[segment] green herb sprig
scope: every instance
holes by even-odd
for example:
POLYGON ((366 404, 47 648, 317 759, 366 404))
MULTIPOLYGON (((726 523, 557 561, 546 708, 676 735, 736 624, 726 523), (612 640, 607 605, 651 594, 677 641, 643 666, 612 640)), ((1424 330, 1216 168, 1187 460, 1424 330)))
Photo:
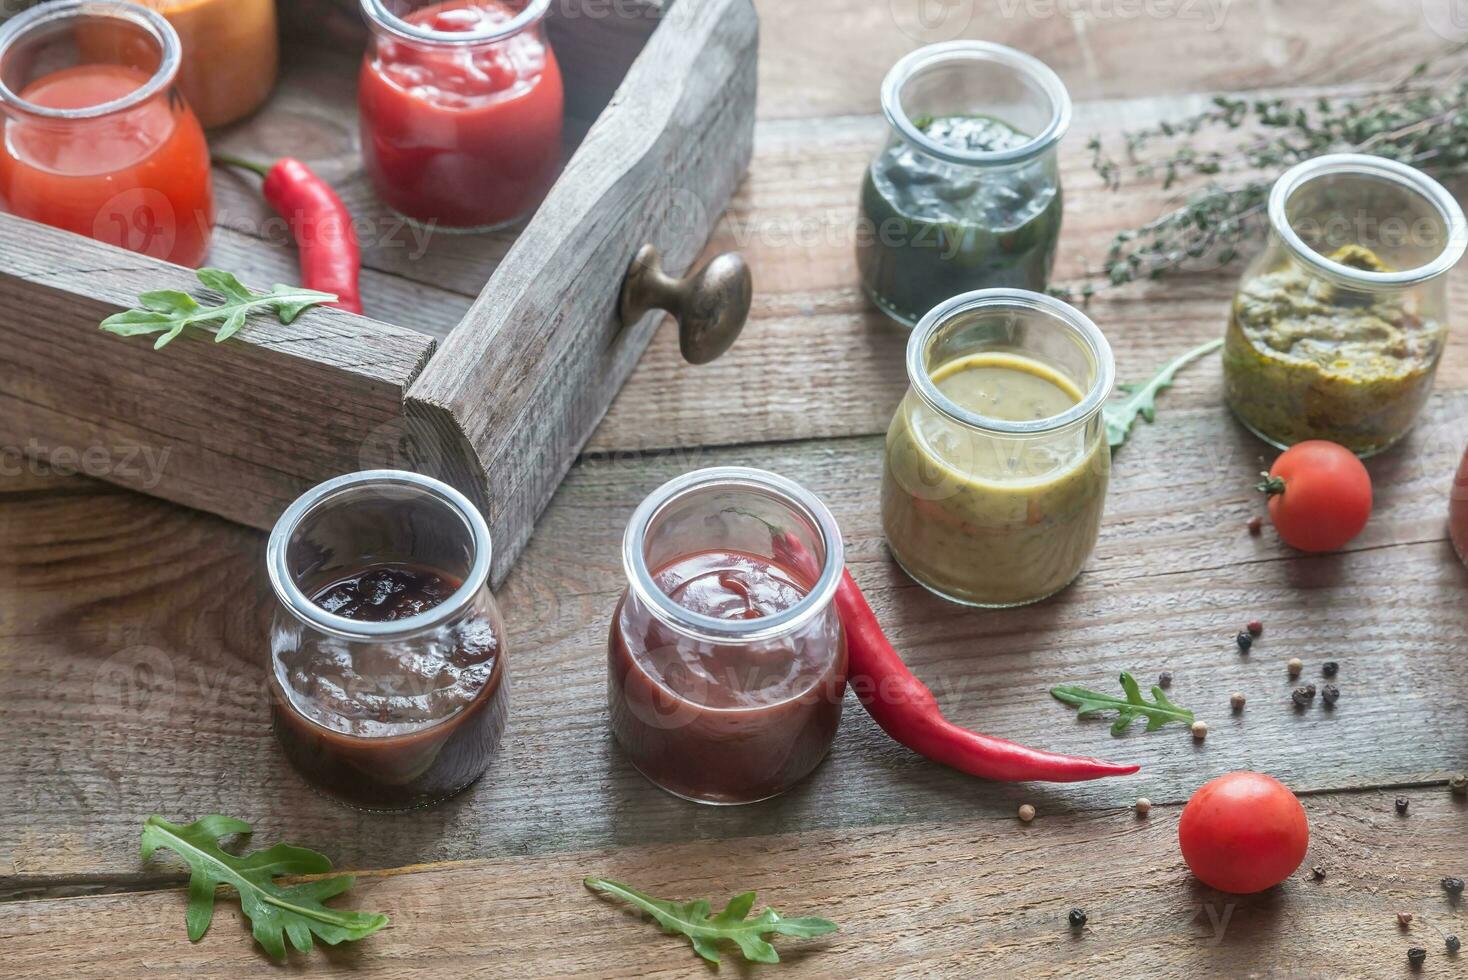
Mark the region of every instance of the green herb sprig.
POLYGON ((1120 162, 1097 136, 1089 141, 1092 167, 1109 189, 1118 190, 1128 181, 1160 178, 1165 191, 1186 180, 1203 182, 1174 200, 1169 210, 1143 226, 1116 234, 1096 275, 1051 290, 1063 298, 1085 300, 1099 290, 1193 268, 1217 269, 1235 262, 1265 232, 1268 194, 1277 176, 1290 166, 1319 155, 1337 152, 1368 153, 1407 163, 1441 179, 1468 171, 1468 76, 1462 56, 1468 45, 1462 45, 1417 65, 1395 85, 1373 93, 1343 97, 1249 99, 1218 95, 1206 111, 1124 134, 1124 151, 1120 162), (1201 138, 1216 131, 1228 135, 1204 145, 1201 138))
POLYGON ((217 322, 223 325, 214 328, 215 342, 224 342, 242 329, 252 311, 274 312, 282 324, 290 324, 305 310, 313 306, 338 301, 335 294, 276 284, 268 293, 256 292, 243 285, 234 274, 214 268, 201 268, 195 272, 202 285, 226 297, 224 302, 213 306, 205 306, 185 292, 177 290, 160 290, 143 293, 139 297, 140 307, 107 317, 100 325, 102 330, 122 336, 161 334, 153 347, 159 349, 171 342, 190 326, 202 327, 217 322))
POLYGON ((1052 688, 1050 693, 1059 700, 1076 707, 1078 717, 1084 717, 1111 710, 1117 711, 1119 715, 1111 727, 1111 734, 1120 736, 1139 718, 1147 718, 1146 732, 1154 731, 1173 721, 1191 724, 1194 720, 1194 712, 1179 707, 1170 701, 1160 687, 1154 685, 1151 690, 1154 701, 1148 702, 1142 695, 1139 684, 1131 674, 1122 671, 1119 681, 1126 695, 1124 699, 1075 686, 1063 685, 1052 688))
POLYGON ((657 899, 624 884, 596 877, 589 877, 583 880, 587 889, 619 898, 646 912, 668 935, 681 934, 688 938, 695 952, 704 959, 717 965, 720 961, 719 941, 726 940, 735 943, 745 960, 762 963, 779 963, 778 951, 763 936, 771 934, 802 938, 811 938, 837 931, 839 925, 823 918, 813 917, 785 918, 769 907, 753 918, 748 918, 756 898, 756 892, 747 892, 732 898, 720 913, 711 915, 711 904, 704 899, 683 903, 657 899))
POLYGON ((1103 407, 1103 419, 1110 448, 1113 452, 1125 443, 1138 418, 1143 418, 1149 423, 1155 421, 1157 393, 1171 387, 1178 372, 1188 364, 1220 348, 1224 340, 1220 338, 1201 345, 1173 359, 1156 372, 1146 383, 1121 383, 1116 386, 1125 396, 1111 401, 1103 407))
POLYGON ((251 921, 254 938, 274 959, 286 958, 285 936, 298 951, 306 952, 313 948, 313 935, 329 945, 362 939, 389 924, 386 915, 326 908, 324 900, 340 894, 353 885, 353 876, 341 876, 285 886, 274 883, 277 875, 319 875, 331 871, 331 861, 319 852, 283 843, 241 856, 228 853, 218 845, 221 837, 252 832, 248 822, 213 814, 186 825, 175 825, 155 815, 145 819, 141 837, 141 855, 146 862, 161 846, 179 855, 191 869, 186 917, 187 934, 193 943, 202 939, 211 924, 217 885, 230 885, 238 894, 243 912, 251 921))

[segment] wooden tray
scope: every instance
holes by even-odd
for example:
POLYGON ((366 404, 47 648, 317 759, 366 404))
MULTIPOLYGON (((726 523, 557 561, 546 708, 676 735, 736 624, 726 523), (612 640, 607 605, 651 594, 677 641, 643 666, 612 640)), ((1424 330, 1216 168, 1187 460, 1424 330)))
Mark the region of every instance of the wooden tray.
MULTIPOLYGON (((436 474, 468 493, 485 511, 495 540, 494 581, 500 581, 528 539, 535 520, 641 355, 661 316, 649 313, 624 326, 617 305, 629 263, 643 244, 658 247, 669 270, 683 270, 697 257, 749 162, 756 84, 757 19, 749 1, 556 0, 547 26, 564 73, 567 97, 567 165, 551 193, 524 227, 486 236, 435 234, 424 240, 378 205, 361 170, 357 148, 355 87, 365 33, 355 0, 295 0, 280 4, 285 42, 281 83, 269 105, 249 121, 210 136, 215 148, 264 160, 299 155, 333 183, 369 232, 364 242, 364 303, 375 319, 314 309, 289 327, 262 319, 225 345, 194 335, 155 352, 147 340, 104 335, 97 324, 151 288, 198 288, 189 270, 6 215, 0 225, 0 446, 264 529, 302 489, 342 472, 387 465, 436 474)), ((258 182, 216 170, 220 223, 208 263, 235 271, 251 286, 300 281, 286 229, 259 198, 258 182)))

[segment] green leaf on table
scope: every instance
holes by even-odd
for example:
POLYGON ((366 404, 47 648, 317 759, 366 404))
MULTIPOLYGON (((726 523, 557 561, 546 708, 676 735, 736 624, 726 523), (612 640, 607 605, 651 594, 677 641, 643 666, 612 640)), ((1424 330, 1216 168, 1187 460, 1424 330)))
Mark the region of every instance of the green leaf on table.
POLYGON ((742 956, 752 962, 779 963, 778 951, 763 937, 773 934, 802 938, 812 938, 839 930, 837 924, 823 918, 807 917, 786 918, 767 907, 757 916, 749 918, 756 896, 756 892, 747 892, 734 897, 718 915, 711 914, 711 904, 704 899, 685 903, 656 899, 625 884, 589 876, 583 882, 588 889, 620 898, 647 913, 667 934, 687 936, 696 953, 711 963, 720 963, 719 941, 724 940, 736 944, 742 956))
POLYGON ((1059 700, 1076 707, 1078 717, 1087 717, 1101 712, 1115 710, 1119 714, 1111 728, 1112 735, 1121 735, 1139 718, 1147 718, 1146 732, 1154 731, 1173 721, 1191 724, 1194 720, 1193 711, 1178 707, 1168 699, 1160 686, 1152 686, 1153 701, 1149 702, 1145 699, 1135 678, 1127 672, 1122 672, 1119 679, 1126 698, 1103 694, 1075 686, 1063 685, 1052 688, 1050 693, 1059 700))
POLYGON ((313 306, 338 301, 335 294, 277 284, 268 292, 256 292, 242 284, 235 275, 220 269, 202 268, 195 272, 201 284, 225 297, 223 302, 212 306, 204 305, 185 292, 174 290, 147 291, 139 296, 139 307, 109 317, 100 324, 102 330, 123 336, 160 334, 154 349, 164 347, 191 325, 207 329, 212 323, 216 342, 227 340, 242 328, 252 312, 273 312, 282 324, 290 324, 305 310, 313 306))
POLYGON ((283 843, 240 856, 226 852, 218 845, 221 837, 252 832, 249 823, 213 814, 186 825, 174 825, 155 815, 145 819, 141 837, 141 855, 146 862, 160 846, 173 851, 185 861, 191 872, 186 920, 189 939, 197 943, 206 933, 211 923, 217 885, 230 885, 238 895, 242 910, 252 923, 254 937, 271 956, 284 960, 286 953, 285 937, 298 951, 307 952, 313 947, 313 935, 329 945, 361 939, 388 925, 388 916, 329 908, 322 903, 351 887, 354 877, 341 876, 282 886, 273 881, 277 875, 319 875, 331 871, 331 861, 319 852, 283 843))
POLYGON ((1103 419, 1110 448, 1113 452, 1125 443, 1139 416, 1150 422, 1155 420, 1157 394, 1171 386, 1179 370, 1193 361, 1221 347, 1224 341, 1220 338, 1201 345, 1177 357, 1164 366, 1145 383, 1138 384, 1122 383, 1116 387, 1125 396, 1109 401, 1103 408, 1103 419))

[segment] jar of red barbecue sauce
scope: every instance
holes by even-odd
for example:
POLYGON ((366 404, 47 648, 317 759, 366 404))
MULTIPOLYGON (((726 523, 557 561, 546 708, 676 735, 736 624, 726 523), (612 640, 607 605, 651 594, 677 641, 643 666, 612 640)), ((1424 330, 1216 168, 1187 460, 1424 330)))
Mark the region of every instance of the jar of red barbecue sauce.
POLYGON ((542 22, 551 0, 360 0, 372 32, 358 86, 364 164, 383 203, 406 218, 446 230, 483 231, 511 224, 531 213, 555 179, 562 153, 563 95, 561 75, 542 22))
POLYGON ((612 732, 634 766, 654 784, 684 799, 708 804, 744 804, 779 795, 811 772, 829 752, 840 721, 847 671, 846 642, 833 600, 844 566, 843 545, 834 518, 820 500, 796 483, 762 470, 733 467, 699 470, 665 484, 638 506, 624 535, 623 562, 629 585, 613 616, 609 646, 609 701, 612 732))
POLYGON ((269 575, 280 604, 272 626, 269 683, 275 731, 287 758, 315 788, 348 805, 371 810, 395 810, 430 805, 459 792, 483 774, 498 750, 507 721, 508 685, 503 623, 487 585, 491 559, 490 534, 480 513, 463 495, 437 480, 409 472, 382 470, 346 475, 316 486, 291 505, 276 524, 266 549, 269 575))

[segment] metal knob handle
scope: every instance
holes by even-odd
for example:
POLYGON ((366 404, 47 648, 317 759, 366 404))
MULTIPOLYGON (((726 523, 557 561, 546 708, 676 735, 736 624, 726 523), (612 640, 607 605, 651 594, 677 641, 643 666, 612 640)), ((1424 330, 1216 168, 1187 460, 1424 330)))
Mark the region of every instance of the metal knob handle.
POLYGON ((685 278, 676 278, 663 272, 659 251, 653 245, 643 245, 631 262, 624 283, 620 300, 620 316, 624 326, 631 326, 651 309, 664 309, 678 320, 681 353, 690 364, 704 364, 715 360, 732 346, 747 321, 752 301, 752 279, 748 266, 737 253, 724 253, 712 259, 700 270, 685 278))

